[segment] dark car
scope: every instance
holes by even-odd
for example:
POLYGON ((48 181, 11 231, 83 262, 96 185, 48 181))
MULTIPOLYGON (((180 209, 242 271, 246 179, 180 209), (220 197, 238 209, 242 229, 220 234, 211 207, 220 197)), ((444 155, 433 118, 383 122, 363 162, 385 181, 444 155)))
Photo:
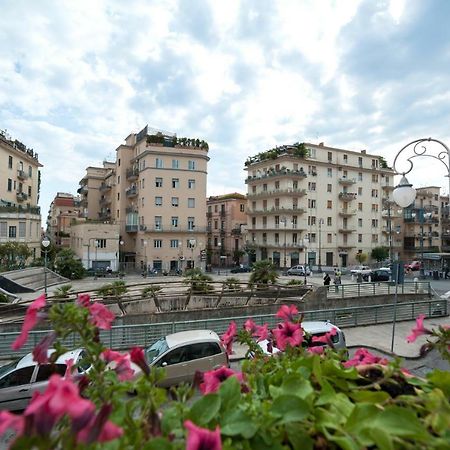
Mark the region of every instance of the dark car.
POLYGON ((381 269, 377 269, 372 271, 368 274, 364 274, 363 277, 364 281, 368 281, 370 275, 370 280, 373 281, 389 281, 390 279, 390 271, 388 270, 381 269))
POLYGON ((247 273, 252 271, 251 267, 242 265, 242 266, 235 267, 229 271, 231 272, 229 273, 247 273))

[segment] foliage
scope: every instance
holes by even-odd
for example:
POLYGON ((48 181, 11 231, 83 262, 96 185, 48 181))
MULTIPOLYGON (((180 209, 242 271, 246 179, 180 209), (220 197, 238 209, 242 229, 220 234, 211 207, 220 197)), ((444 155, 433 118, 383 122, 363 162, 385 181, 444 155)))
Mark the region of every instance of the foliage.
POLYGON ((388 248, 383 246, 378 246, 380 247, 374 247, 371 252, 371 258, 376 260, 378 262, 385 260, 389 257, 389 250, 388 248))
POLYGON ((69 294, 72 289, 72 285, 68 284, 66 285, 64 285, 57 288, 55 290, 53 293, 53 297, 56 298, 60 299, 65 298, 69 298, 69 294))
POLYGON ((245 252, 243 250, 239 249, 235 249, 233 252, 233 260, 236 265, 238 265, 240 264, 240 260, 245 254, 245 252))
POLYGON ((53 266, 58 273, 67 278, 72 279, 80 279, 84 277, 85 271, 81 261, 77 258, 73 250, 64 248, 57 253, 53 263, 53 266))
POLYGON ((309 151, 306 147, 304 143, 296 143, 292 145, 287 145, 279 147, 278 146, 265 152, 261 152, 252 157, 248 157, 244 164, 246 166, 263 161, 270 159, 274 160, 278 158, 278 156, 285 154, 298 158, 304 158, 309 155, 309 151))
POLYGON ((361 264, 362 264, 368 259, 368 255, 367 254, 362 252, 358 252, 355 257, 357 261, 361 264))
POLYGON ((301 280, 298 280, 292 279, 287 283, 286 284, 287 286, 296 285, 302 285, 305 283, 301 280))
POLYGON ((255 285, 255 284, 259 286, 263 285, 274 284, 278 278, 278 274, 276 268, 270 261, 266 260, 262 260, 254 263, 253 268, 249 280, 249 286, 255 285))
POLYGON ((185 276, 183 282, 191 287, 191 293, 198 294, 205 294, 209 293, 215 289, 210 283, 212 282, 212 277, 203 273, 199 268, 194 268, 186 271, 185 276))
POLYGON ((97 293, 102 296, 105 297, 109 296, 117 298, 118 297, 122 297, 127 291, 126 283, 125 282, 120 280, 116 280, 116 281, 104 285, 97 290, 97 293))
POLYGON ((175 136, 165 136, 160 132, 152 135, 147 135, 147 143, 152 144, 162 144, 170 147, 174 147, 178 145, 185 147, 198 148, 208 150, 209 146, 207 142, 203 140, 196 139, 190 138, 178 138, 175 136))
POLYGON ((379 159, 380 167, 383 169, 390 169, 390 168, 387 163, 387 162, 384 157, 379 156, 381 157, 377 158, 379 159))
POLYGON ((13 270, 25 267, 26 261, 31 255, 32 253, 28 246, 26 244, 13 241, 12 241, 0 244, 0 269, 5 270, 13 270))
MULTIPOLYGON (((0 412, 0 435, 10 427, 15 428, 18 436, 11 449, 102 449, 189 450, 205 448, 229 450, 276 449, 343 450, 376 449, 388 450, 405 449, 448 449, 450 414, 450 377, 447 372, 435 370, 420 378, 407 374, 401 367, 401 359, 390 362, 363 349, 347 362, 344 353, 334 351, 331 338, 333 331, 318 339, 329 346, 304 347, 303 342, 312 340, 301 329, 301 319, 295 306, 282 306, 277 314, 281 321, 268 335, 267 326, 257 326, 250 318, 236 335, 236 324, 232 324, 222 338, 230 347, 235 339, 248 346, 252 358, 242 362, 242 373, 223 368, 205 373, 194 387, 182 385, 169 391, 156 387, 163 376, 163 369, 148 366, 142 349, 136 348, 124 354, 107 349, 99 339, 99 329, 110 329, 113 317, 103 320, 109 313, 103 305, 91 302, 88 296, 80 296, 76 302, 52 305, 49 312, 57 354, 66 352, 61 342, 76 333, 86 353, 85 363, 91 367, 76 386, 70 374, 64 380, 55 374, 50 381, 55 389, 36 395, 22 415, 0 412), (291 342, 279 353, 268 357, 255 341, 264 337, 281 349, 281 343, 291 342), (289 325, 296 335, 282 335, 289 325), (133 370, 138 368, 141 376, 133 376, 133 370)), ((436 330, 425 329, 421 316, 409 339, 414 340, 419 334, 427 334, 434 339, 426 345, 437 346, 447 357, 450 341, 450 328, 441 326, 436 330)), ((41 341, 37 357, 47 354, 41 341)), ((34 310, 44 307, 41 297, 39 307, 33 304, 34 310)))
POLYGON ((156 297, 156 294, 162 290, 162 287, 158 285, 149 285, 151 286, 146 286, 146 287, 142 289, 141 294, 142 294, 142 298, 146 298, 147 296, 156 297))
POLYGON ((239 291, 240 289, 240 281, 238 278, 234 277, 229 277, 225 279, 224 283, 227 290, 234 291, 239 291))

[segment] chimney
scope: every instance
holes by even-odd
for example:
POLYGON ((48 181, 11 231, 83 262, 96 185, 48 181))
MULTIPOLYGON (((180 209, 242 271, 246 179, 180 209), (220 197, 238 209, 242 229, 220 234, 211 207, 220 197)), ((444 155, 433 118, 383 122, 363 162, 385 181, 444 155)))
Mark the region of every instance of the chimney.
POLYGON ((361 150, 361 154, 366 154, 366 150, 361 150))
POLYGON ((320 142, 319 145, 319 147, 324 147, 324 142, 320 142))

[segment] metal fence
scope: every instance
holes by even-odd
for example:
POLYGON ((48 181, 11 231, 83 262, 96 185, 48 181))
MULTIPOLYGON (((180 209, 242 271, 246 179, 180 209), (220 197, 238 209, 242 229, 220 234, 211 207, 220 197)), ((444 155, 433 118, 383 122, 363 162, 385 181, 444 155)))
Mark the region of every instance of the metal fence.
MULTIPOLYGON (((239 329, 249 317, 247 316, 224 318, 136 325, 113 326, 111 330, 101 331, 100 336, 101 340, 106 346, 118 350, 128 349, 135 346, 146 347, 161 337, 176 332, 195 329, 210 329, 222 334, 228 328, 230 321, 235 321, 239 329)), ((347 327, 379 324, 393 321, 394 304, 383 304, 362 307, 358 306, 345 308, 310 311, 304 312, 305 320, 329 320, 334 324, 341 327, 347 327)), ((433 300, 403 303, 397 303, 397 321, 414 320, 420 313, 428 317, 440 317, 449 315, 447 300, 433 300)), ((20 333, 16 332, 3 333, 0 336, 0 359, 11 359, 32 350, 49 331, 31 331, 28 341, 19 353, 11 350, 11 344, 20 333)), ((251 316, 255 323, 261 325, 268 322, 269 327, 274 327, 280 320, 272 314, 251 316)), ((64 344, 71 349, 80 345, 78 337, 74 335, 65 340, 64 344)))
POLYGON ((432 296, 432 289, 429 281, 418 281, 416 282, 406 282, 402 284, 395 285, 395 283, 385 282, 372 282, 349 284, 331 285, 327 287, 327 298, 333 299, 361 297, 370 297, 376 295, 394 295, 397 288, 398 295, 411 294, 420 294, 432 296))

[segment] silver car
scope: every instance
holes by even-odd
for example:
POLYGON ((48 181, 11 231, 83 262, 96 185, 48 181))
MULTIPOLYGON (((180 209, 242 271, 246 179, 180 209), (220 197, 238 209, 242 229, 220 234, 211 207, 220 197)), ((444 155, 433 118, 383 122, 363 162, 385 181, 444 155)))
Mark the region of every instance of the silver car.
MULTIPOLYGON (((55 373, 64 376, 67 368, 66 361, 73 358, 74 363, 79 363, 78 371, 81 375, 90 367, 82 364, 85 354, 85 350, 81 349, 77 349, 63 354, 56 360, 54 364, 39 364, 34 361, 31 353, 0 367, 0 410, 5 410, 16 411, 25 409, 33 395, 37 391, 44 391, 47 387, 50 376, 55 373)), ((49 356, 55 351, 49 350, 49 356)))
POLYGON ((295 265, 297 266, 293 266, 287 270, 287 275, 292 275, 305 276, 305 272, 307 277, 308 276, 311 275, 311 271, 309 267, 310 266, 299 265, 295 265))
MULTIPOLYGON (((229 367, 229 363, 228 356, 223 346, 219 337, 214 331, 208 330, 191 330, 168 335, 162 338, 157 341, 145 351, 146 359, 150 366, 161 367, 165 369, 165 377, 159 385, 162 387, 166 387, 179 384, 183 382, 192 382, 197 371, 203 372, 213 370, 223 366, 229 367)), ((132 367, 138 374, 140 371, 137 367, 132 367)))

